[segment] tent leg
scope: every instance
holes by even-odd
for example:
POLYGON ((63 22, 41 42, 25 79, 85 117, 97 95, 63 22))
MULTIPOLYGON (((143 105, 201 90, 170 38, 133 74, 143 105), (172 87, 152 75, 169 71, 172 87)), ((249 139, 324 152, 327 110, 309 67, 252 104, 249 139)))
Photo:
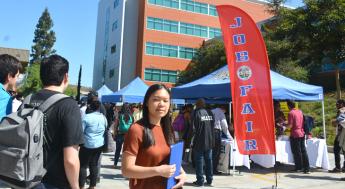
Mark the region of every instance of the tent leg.
POLYGON ((322 112, 323 126, 323 135, 326 142, 327 143, 326 129, 325 122, 325 111, 324 104, 324 100, 322 100, 322 112))
POLYGON ((230 122, 229 126, 231 123, 232 114, 231 116, 232 109, 231 107, 232 103, 233 102, 229 102, 229 124, 230 122))

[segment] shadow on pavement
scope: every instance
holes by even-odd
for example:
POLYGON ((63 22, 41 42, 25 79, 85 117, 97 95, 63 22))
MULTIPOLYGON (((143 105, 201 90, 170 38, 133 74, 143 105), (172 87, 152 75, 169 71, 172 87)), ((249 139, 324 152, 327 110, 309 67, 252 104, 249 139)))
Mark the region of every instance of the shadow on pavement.
POLYGON ((340 179, 338 178, 326 176, 313 176, 312 174, 310 175, 296 175, 290 174, 285 176, 286 177, 300 179, 309 179, 324 180, 329 180, 340 181, 340 179))
POLYGON ((113 180, 113 179, 117 180, 121 179, 125 180, 127 178, 125 178, 120 174, 101 174, 102 179, 108 179, 113 180))

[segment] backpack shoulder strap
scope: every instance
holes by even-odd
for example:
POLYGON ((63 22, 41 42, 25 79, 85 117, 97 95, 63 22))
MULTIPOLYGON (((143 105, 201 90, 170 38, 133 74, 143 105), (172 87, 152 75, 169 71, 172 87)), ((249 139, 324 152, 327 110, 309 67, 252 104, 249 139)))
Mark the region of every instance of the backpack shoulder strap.
POLYGON ((23 102, 23 105, 28 104, 30 104, 31 99, 33 94, 31 94, 26 97, 25 98, 23 102))
POLYGON ((66 98, 70 98, 70 97, 64 94, 56 94, 50 97, 42 103, 39 107, 39 109, 43 112, 47 111, 49 108, 57 102, 61 100, 66 98))

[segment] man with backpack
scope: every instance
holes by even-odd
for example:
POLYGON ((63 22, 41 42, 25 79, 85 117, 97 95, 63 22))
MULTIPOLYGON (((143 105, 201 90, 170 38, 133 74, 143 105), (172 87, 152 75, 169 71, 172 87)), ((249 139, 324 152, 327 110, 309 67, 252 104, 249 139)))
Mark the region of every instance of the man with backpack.
MULTIPOLYGON (((71 98, 65 98, 54 104, 46 113, 44 133, 45 142, 43 147, 44 151, 44 165, 47 170, 47 172, 40 185, 36 186, 37 189, 79 189, 79 171, 80 167, 78 154, 79 152, 79 145, 83 143, 83 136, 80 111, 76 101, 71 98)), ((51 56, 43 60, 40 67, 40 75, 42 83, 44 87, 42 90, 32 96, 30 104, 37 105, 41 104, 50 97, 56 94, 60 94, 64 92, 68 85, 68 78, 69 62, 64 58, 58 55, 51 55, 51 56)))
POLYGON ((9 91, 15 91, 16 83, 17 79, 19 75, 19 71, 22 69, 22 65, 20 64, 19 60, 12 56, 7 54, 3 54, 1 55, 0 56, 0 121, 5 116, 11 113, 12 113, 12 98, 10 94, 9 95, 9 91))

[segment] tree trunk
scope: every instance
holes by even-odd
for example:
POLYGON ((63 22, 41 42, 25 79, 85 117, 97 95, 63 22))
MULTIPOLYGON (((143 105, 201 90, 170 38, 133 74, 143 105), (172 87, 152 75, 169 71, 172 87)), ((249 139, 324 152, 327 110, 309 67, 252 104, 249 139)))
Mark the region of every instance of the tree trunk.
POLYGON ((340 71, 338 67, 337 67, 335 71, 336 87, 336 96, 337 100, 341 99, 341 93, 340 78, 340 71))

